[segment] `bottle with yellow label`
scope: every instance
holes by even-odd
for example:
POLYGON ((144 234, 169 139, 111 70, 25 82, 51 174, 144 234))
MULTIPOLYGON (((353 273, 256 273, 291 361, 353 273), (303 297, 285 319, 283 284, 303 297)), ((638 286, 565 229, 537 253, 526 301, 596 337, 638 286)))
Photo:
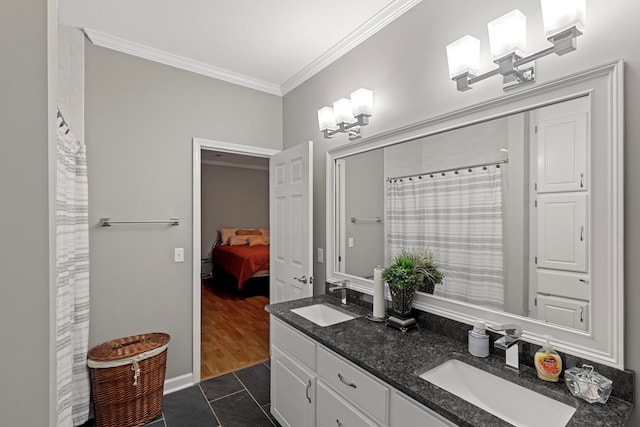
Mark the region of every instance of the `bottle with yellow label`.
POLYGON ((541 349, 537 351, 534 357, 534 364, 536 368, 538 377, 543 380, 551 382, 557 382, 562 369, 562 360, 558 353, 555 351, 550 343, 550 337, 546 337, 546 342, 541 349))

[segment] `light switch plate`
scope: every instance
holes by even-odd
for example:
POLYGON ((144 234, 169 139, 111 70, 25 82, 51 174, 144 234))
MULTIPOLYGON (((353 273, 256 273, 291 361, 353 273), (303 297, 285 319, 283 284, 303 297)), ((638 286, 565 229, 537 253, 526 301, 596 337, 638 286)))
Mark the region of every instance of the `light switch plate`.
POLYGON ((324 258, 323 249, 321 248, 317 248, 317 261, 318 263, 322 263, 324 262, 324 258))
POLYGON ((174 261, 175 263, 179 263, 184 262, 184 248, 174 248, 174 261))
POLYGON ((350 248, 354 247, 354 239, 353 237, 349 237, 348 240, 348 247, 350 248))

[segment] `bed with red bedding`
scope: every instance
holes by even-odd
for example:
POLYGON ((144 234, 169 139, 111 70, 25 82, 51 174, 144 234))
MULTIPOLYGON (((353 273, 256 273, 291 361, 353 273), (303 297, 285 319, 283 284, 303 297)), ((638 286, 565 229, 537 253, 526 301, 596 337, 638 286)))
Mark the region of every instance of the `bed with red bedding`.
POLYGON ((225 245, 218 245, 213 248, 212 257, 213 266, 226 271, 238 279, 238 289, 241 290, 248 279, 252 277, 265 276, 269 274, 270 262, 269 245, 254 245, 256 246, 242 245, 233 246, 225 245))

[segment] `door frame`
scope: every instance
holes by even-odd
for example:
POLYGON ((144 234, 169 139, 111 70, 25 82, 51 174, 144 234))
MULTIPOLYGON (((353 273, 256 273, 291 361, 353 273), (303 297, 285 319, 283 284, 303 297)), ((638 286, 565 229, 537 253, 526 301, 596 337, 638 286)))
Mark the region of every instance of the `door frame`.
POLYGON ((237 144, 194 137, 192 141, 193 153, 192 169, 193 173, 192 198, 192 300, 193 323, 192 328, 193 332, 192 337, 193 345, 192 352, 192 372, 194 384, 200 382, 201 368, 201 280, 200 276, 201 270, 201 150, 212 150, 229 153, 247 155, 257 157, 269 158, 282 150, 271 149, 237 144))

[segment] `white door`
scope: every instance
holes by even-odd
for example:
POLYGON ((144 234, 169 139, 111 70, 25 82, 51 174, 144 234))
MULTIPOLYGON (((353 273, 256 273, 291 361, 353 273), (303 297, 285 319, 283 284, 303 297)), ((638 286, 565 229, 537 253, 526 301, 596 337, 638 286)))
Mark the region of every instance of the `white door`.
POLYGON ((270 266, 271 270, 270 281, 270 302, 275 303, 312 296, 313 292, 313 276, 312 253, 313 249, 312 232, 313 225, 312 216, 312 187, 313 181, 312 158, 313 146, 311 141, 280 152, 270 158, 270 266))

